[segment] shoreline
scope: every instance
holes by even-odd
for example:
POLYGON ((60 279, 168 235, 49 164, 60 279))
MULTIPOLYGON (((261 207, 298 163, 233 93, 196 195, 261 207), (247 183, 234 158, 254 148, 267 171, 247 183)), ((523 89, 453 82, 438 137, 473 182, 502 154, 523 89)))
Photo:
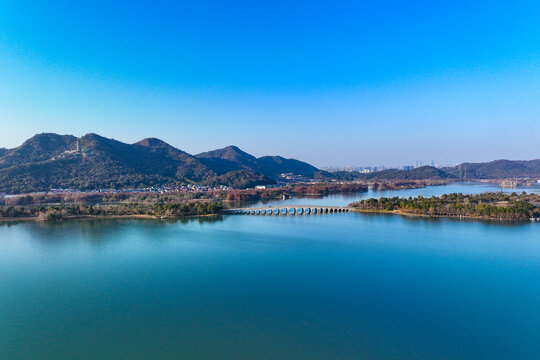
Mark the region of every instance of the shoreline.
MULTIPOLYGON (((67 217, 57 220, 49 220, 36 217, 26 217, 4 218, 0 218, 0 224, 18 222, 49 222, 53 223, 57 222, 81 220, 101 220, 124 219, 159 220, 173 220, 192 219, 217 216, 222 215, 229 215, 231 214, 215 213, 216 214, 194 215, 179 217, 163 217, 151 215, 108 215, 86 216, 77 216, 67 217)), ((459 216, 453 215, 430 215, 405 212, 400 210, 392 210, 388 211, 382 210, 371 210, 350 208, 352 212, 367 214, 394 215, 400 216, 433 219, 445 219, 443 218, 462 220, 487 220, 507 222, 540 222, 540 218, 522 219, 508 219, 492 217, 468 216, 463 215, 459 216)))
POLYGON ((52 222, 50 223, 58 222, 80 220, 99 220, 122 219, 133 219, 156 220, 176 220, 209 217, 222 215, 219 213, 214 214, 196 215, 192 215, 180 217, 164 217, 152 215, 100 215, 78 216, 70 216, 66 217, 56 220, 51 220, 45 219, 38 217, 20 217, 0 218, 0 224, 4 223, 21 222, 52 222))
POLYGON ((441 219, 445 218, 449 219, 468 220, 489 220, 507 222, 539 222, 540 218, 520 219, 506 219, 498 217, 489 217, 473 216, 459 215, 461 216, 453 215, 433 215, 412 213, 399 210, 377 210, 359 209, 351 208, 351 212, 363 213, 368 214, 382 214, 403 216, 410 217, 417 217, 433 219, 441 219))

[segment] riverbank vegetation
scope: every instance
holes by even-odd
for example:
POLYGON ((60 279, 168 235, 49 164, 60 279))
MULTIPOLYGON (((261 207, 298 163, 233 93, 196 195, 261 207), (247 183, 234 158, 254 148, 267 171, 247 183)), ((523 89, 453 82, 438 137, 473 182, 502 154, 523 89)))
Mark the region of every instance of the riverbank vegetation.
POLYGON ((321 183, 317 184, 301 184, 291 185, 275 188, 236 190, 229 190, 220 192, 224 200, 236 202, 240 202, 266 200, 278 199, 283 197, 300 196, 298 195, 309 196, 320 196, 337 193, 364 192, 368 190, 368 185, 360 183, 321 183))
POLYGON ((269 200, 296 195, 324 195, 332 193, 344 192, 367 191, 367 185, 350 183, 346 184, 331 183, 317 184, 293 185, 276 188, 264 188, 240 190, 226 190, 192 191, 159 193, 155 192, 124 192, 84 193, 37 193, 21 195, 0 199, 0 219, 17 219, 54 220, 87 217, 156 217, 179 218, 193 216, 199 216, 219 213, 223 208, 226 201, 230 207, 240 202, 265 199, 269 200))
POLYGON ((20 219, 41 220, 60 220, 78 218, 107 217, 154 217, 177 218, 215 214, 219 213, 223 206, 221 202, 207 199, 197 200, 185 199, 180 197, 162 196, 133 196, 129 197, 119 196, 109 196, 101 197, 94 195, 90 196, 72 196, 60 197, 56 195, 51 198, 44 196, 30 196, 8 199, 8 205, 0 206, 0 220, 20 219))
POLYGON ((447 185, 452 180, 397 180, 395 181, 379 181, 369 182, 369 184, 373 190, 379 190, 377 191, 386 190, 397 190, 410 189, 423 188, 427 186, 438 186, 447 185))
POLYGON ((526 220, 540 218, 540 195, 524 193, 520 194, 486 193, 474 195, 467 195, 454 193, 426 198, 421 196, 413 198, 385 197, 378 199, 370 199, 354 202, 349 205, 359 211, 372 212, 385 212, 436 217, 460 217, 507 220, 526 220))

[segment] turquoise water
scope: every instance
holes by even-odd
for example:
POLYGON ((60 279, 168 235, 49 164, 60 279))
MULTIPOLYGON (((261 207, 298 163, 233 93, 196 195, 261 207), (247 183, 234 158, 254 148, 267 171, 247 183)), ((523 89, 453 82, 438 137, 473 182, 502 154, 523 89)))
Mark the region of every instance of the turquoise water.
POLYGON ((307 197, 298 196, 291 199, 272 201, 258 202, 252 205, 257 206, 266 204, 275 205, 289 204, 308 205, 328 205, 339 206, 346 205, 352 202, 364 199, 396 196, 401 197, 415 197, 420 195, 425 197, 438 196, 444 194, 453 193, 476 194, 487 192, 498 192, 502 191, 509 194, 513 192, 520 193, 524 191, 528 193, 540 193, 540 185, 528 187, 522 187, 510 189, 508 188, 502 188, 495 184, 485 183, 472 183, 474 182, 462 183, 458 182, 449 184, 444 186, 430 186, 423 188, 414 189, 374 191, 340 194, 333 194, 322 197, 307 196, 307 197))
POLYGON ((511 223, 410 218, 397 216, 345 213, 295 216, 229 216, 187 221, 117 220, 0 224, 0 359, 539 359, 540 351, 540 223, 511 223))

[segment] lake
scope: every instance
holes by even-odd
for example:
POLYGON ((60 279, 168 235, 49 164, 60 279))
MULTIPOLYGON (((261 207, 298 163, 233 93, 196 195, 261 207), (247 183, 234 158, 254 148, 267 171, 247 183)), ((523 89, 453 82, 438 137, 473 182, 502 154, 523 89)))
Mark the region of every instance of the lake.
MULTIPOLYGON (((539 359, 540 355, 540 223, 416 218, 352 213, 286 216, 225 216, 184 221, 116 220, 71 221, 56 223, 0 223, 0 359, 539 359)), ((396 192, 399 196, 439 194, 461 188, 463 192, 484 192, 488 184, 453 184, 447 187, 433 187, 396 192)), ((343 205, 369 194, 354 194, 313 199, 314 204, 343 205)), ((306 199, 289 199, 288 203, 306 203, 306 199)))
POLYGON ((261 201, 250 205, 255 206, 259 206, 267 204, 274 205, 285 205, 289 204, 306 205, 321 205, 344 206, 354 201, 372 198, 389 197, 415 197, 420 196, 429 197, 452 193, 477 194, 488 192, 498 192, 502 191, 509 194, 513 192, 520 193, 524 191, 528 193, 540 193, 540 184, 535 186, 514 188, 502 188, 495 184, 490 183, 470 182, 457 182, 441 186, 428 186, 424 188, 395 190, 370 190, 366 192, 344 193, 332 194, 324 196, 296 196, 291 199, 281 200, 261 201))

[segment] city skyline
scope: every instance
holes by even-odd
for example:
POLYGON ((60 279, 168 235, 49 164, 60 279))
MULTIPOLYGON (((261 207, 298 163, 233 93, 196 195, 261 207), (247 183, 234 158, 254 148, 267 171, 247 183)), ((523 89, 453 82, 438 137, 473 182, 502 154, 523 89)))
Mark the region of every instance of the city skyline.
POLYGON ((81 136, 91 131, 129 143, 154 136, 190 153, 197 153, 233 144, 256 156, 279 154, 321 166, 413 164, 419 159, 433 159, 440 164, 538 158, 537 135, 540 131, 540 79, 537 59, 540 52, 538 19, 540 7, 536 2, 499 3, 459 2, 440 4, 419 1, 414 7, 394 1, 383 4, 314 2, 308 6, 278 2, 270 6, 245 2, 233 4, 170 4, 162 2, 150 7, 141 2, 110 4, 98 1, 90 7, 53 1, 32 7, 0 1, 0 125, 0 147, 14 148, 36 133, 51 132, 81 136))

